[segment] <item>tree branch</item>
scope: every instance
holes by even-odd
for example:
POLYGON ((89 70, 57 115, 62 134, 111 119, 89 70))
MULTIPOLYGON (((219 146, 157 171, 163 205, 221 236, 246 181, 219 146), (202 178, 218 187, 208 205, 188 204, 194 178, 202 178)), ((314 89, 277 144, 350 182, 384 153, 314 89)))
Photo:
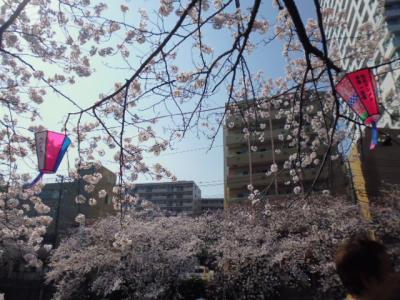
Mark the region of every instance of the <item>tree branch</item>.
POLYGON ((297 34, 300 41, 301 42, 306 53, 311 53, 325 62, 327 67, 334 70, 338 73, 343 70, 336 65, 326 56, 324 54, 321 50, 312 45, 307 35, 305 28, 294 0, 283 0, 290 16, 296 29, 297 34))
POLYGON ((0 47, 2 44, 3 36, 4 32, 8 29, 17 18, 25 7, 30 1, 31 0, 24 0, 19 4, 17 8, 7 21, 0 27, 0 47))

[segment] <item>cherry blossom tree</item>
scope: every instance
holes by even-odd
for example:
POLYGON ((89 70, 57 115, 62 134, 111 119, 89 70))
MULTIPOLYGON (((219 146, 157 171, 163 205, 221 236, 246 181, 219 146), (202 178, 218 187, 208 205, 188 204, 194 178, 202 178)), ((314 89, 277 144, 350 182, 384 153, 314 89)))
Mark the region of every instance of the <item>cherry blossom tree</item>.
POLYGON ((339 299, 344 292, 339 279, 335 273, 333 257, 338 246, 346 239, 357 233, 374 231, 378 239, 383 240, 391 252, 398 257, 400 249, 397 221, 399 214, 398 188, 390 196, 377 199, 373 207, 374 224, 367 224, 361 217, 356 206, 345 199, 328 196, 313 196, 308 200, 292 198, 273 203, 258 203, 256 207, 226 211, 222 214, 202 216, 195 219, 181 216, 167 218, 158 214, 128 214, 122 227, 116 217, 104 219, 89 227, 82 228, 74 235, 64 240, 51 256, 51 270, 47 275, 47 280, 55 285, 59 299, 82 298, 84 294, 96 297, 108 297, 153 299, 168 298, 179 299, 179 282, 198 265, 204 265, 214 272, 212 279, 206 283, 206 298, 219 299, 258 299, 262 298, 287 299, 289 292, 306 295, 315 299, 339 299))
MULTIPOLYGON (((80 108, 76 102, 61 91, 60 86, 74 84, 77 78, 89 76, 91 72, 89 56, 82 51, 81 47, 85 42, 85 29, 82 29, 80 41, 74 40, 67 32, 73 27, 74 21, 69 19, 64 12, 73 7, 77 9, 90 5, 87 1, 79 3, 56 1, 25 1, 4 1, 1 5, 0 30, 0 54, 1 58, 0 101, 1 111, 0 122, 1 126, 0 137, 0 166, 1 170, 0 181, 0 243, 2 248, 8 243, 14 241, 30 253, 25 256, 32 265, 41 265, 35 258, 34 253, 39 247, 47 226, 51 221, 50 217, 43 215, 49 212, 49 208, 39 199, 40 185, 30 189, 23 188, 22 184, 29 179, 28 175, 20 171, 22 161, 30 163, 34 161, 34 144, 32 138, 32 132, 43 130, 44 126, 24 126, 23 119, 33 123, 40 118, 40 106, 44 101, 49 92, 53 92, 80 108), (27 213, 33 210, 37 213, 27 213), (58 25, 57 29, 51 25, 58 25)), ((92 26, 98 38, 107 34, 92 26)), ((76 24, 81 24, 81 20, 75 19, 76 24)), ((92 12, 101 10, 101 6, 92 12)))
POLYGON ((64 240, 52 257, 51 265, 53 269, 47 274, 48 281, 55 282, 57 289, 56 297, 63 299, 79 298, 83 295, 92 295, 110 297, 152 299, 167 298, 174 294, 178 294, 178 284, 185 274, 192 272, 198 261, 197 257, 217 232, 213 232, 211 227, 215 227, 216 218, 208 217, 196 219, 185 217, 140 216, 138 213, 126 215, 122 228, 118 217, 110 217, 98 222, 93 226, 83 228, 76 234, 64 240))
MULTIPOLYGON (((112 157, 119 166, 119 178, 113 200, 115 208, 124 217, 124 208, 136 201, 127 191, 140 174, 147 174, 156 179, 169 178, 176 179, 172 172, 160 164, 149 165, 144 158, 146 154, 158 155, 192 131, 209 137, 211 147, 225 120, 235 127, 235 115, 245 124, 243 134, 263 139, 256 131, 267 127, 267 120, 272 118, 271 109, 278 112, 275 116, 284 119, 287 134, 281 138, 297 148, 297 153, 286 160, 283 165, 269 165, 271 174, 285 169, 290 173, 294 193, 302 193, 300 182, 302 169, 314 164, 320 167, 315 182, 329 160, 337 158, 336 146, 345 135, 352 135, 350 131, 338 133, 337 124, 342 119, 357 125, 353 117, 342 110, 334 88, 336 77, 341 70, 341 61, 334 43, 329 53, 324 27, 345 25, 342 13, 335 18, 328 18, 331 12, 321 8, 317 0, 313 4, 318 20, 302 21, 295 0, 272 1, 276 19, 268 19, 261 0, 248 1, 232 0, 161 0, 157 9, 137 8, 136 4, 121 0, 111 4, 92 0, 8 0, 1 3, 0 32, 0 54, 2 59, 0 81, 1 128, 0 135, 0 241, 13 240, 37 250, 50 217, 29 217, 26 212, 32 208, 40 214, 48 213, 48 209, 39 199, 40 186, 25 190, 22 185, 30 178, 20 170, 24 162, 31 163, 34 156, 32 133, 45 128, 40 122, 40 112, 48 96, 55 95, 74 106, 76 110, 67 113, 61 130, 74 137, 76 160, 70 177, 80 178, 81 170, 96 165, 106 156, 112 157), (111 67, 122 69, 127 73, 123 78, 111 79, 112 91, 106 90, 86 101, 69 96, 68 90, 85 78, 96 75, 95 64, 100 60, 111 67), (287 62, 285 75, 281 78, 268 78, 264 71, 250 63, 252 55, 259 47, 268 50, 268 45, 277 40, 282 43, 283 55, 287 62), (315 156, 322 148, 324 153, 320 159, 315 156), (215 40, 227 41, 221 45, 216 45, 215 40), (24 126, 29 119, 33 126, 24 126), (215 97, 223 99, 221 103, 215 101, 215 97)), ((373 55, 375 47, 381 37, 379 28, 374 28, 372 24, 364 24, 358 34, 363 52, 354 49, 357 59, 368 61, 373 55)), ((99 175, 85 177, 82 190, 93 191, 99 175)), ((94 204, 101 195, 94 195, 88 199, 78 196, 76 201, 94 204)), ((83 223, 85 217, 79 215, 78 222, 83 223)), ((254 198, 259 194, 252 189, 254 198)))

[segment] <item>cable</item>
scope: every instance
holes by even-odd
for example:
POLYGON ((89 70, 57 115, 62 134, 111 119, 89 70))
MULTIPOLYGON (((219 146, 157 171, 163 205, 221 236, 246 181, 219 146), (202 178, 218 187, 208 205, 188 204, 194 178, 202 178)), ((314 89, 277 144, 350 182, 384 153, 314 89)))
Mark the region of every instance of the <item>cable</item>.
POLYGON ((153 159, 160 157, 172 155, 183 153, 194 152, 204 150, 210 149, 209 150, 217 148, 223 147, 223 145, 216 145, 211 148, 207 147, 191 148, 185 150, 173 152, 170 152, 158 155, 159 156, 145 157, 143 158, 151 158, 149 159, 155 158, 153 159))

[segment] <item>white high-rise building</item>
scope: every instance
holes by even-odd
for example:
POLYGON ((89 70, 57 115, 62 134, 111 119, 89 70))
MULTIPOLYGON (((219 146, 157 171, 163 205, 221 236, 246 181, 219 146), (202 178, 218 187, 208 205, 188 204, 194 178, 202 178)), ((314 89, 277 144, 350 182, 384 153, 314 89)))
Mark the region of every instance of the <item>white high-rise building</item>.
MULTIPOLYGON (((326 18, 338 18, 339 13, 343 13, 346 20, 346 24, 342 26, 329 26, 329 22, 326 22, 326 34, 332 47, 334 40, 339 49, 341 59, 341 67, 346 71, 353 71, 363 67, 374 66, 400 57, 400 0, 321 0, 321 6, 324 8, 331 8, 335 11, 326 18), (372 23, 377 28, 383 28, 384 32, 372 60, 367 61, 359 59, 350 48, 357 48, 358 30, 367 22, 372 23), (379 8, 379 2, 384 1, 384 15, 379 8)), ((388 66, 378 69, 378 73, 383 73, 379 77, 380 98, 384 107, 384 112, 378 126, 381 127, 400 128, 400 99, 393 96, 400 95, 400 60, 388 66)), ((356 50, 362 51, 363 49, 356 50)))

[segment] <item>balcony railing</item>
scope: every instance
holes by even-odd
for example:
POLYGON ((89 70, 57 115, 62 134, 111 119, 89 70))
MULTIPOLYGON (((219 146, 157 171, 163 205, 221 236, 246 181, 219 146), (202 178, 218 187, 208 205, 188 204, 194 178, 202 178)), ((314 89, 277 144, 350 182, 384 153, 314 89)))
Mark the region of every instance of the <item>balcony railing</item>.
MULTIPOLYGON (((249 162, 249 153, 243 153, 241 154, 234 154, 227 157, 227 163, 228 167, 233 167, 248 166, 249 162)), ((268 162, 272 163, 273 159, 273 150, 266 150, 268 151, 251 152, 251 158, 252 164, 266 163, 268 162)), ((286 160, 288 156, 296 152, 297 150, 295 147, 290 149, 286 149, 278 153, 274 154, 276 162, 280 162, 286 160)))
MULTIPOLYGON (((237 144, 246 144, 247 146, 247 138, 245 138, 243 133, 229 133, 226 137, 226 142, 228 146, 234 145, 237 144)), ((272 130, 272 135, 275 140, 278 140, 278 136, 281 134, 285 134, 287 131, 283 129, 276 129, 272 130)), ((264 142, 257 142, 257 144, 264 143, 270 139, 271 134, 269 130, 265 130, 264 133, 264 142)), ((254 144, 254 142, 252 142, 257 140, 257 136, 251 136, 250 139, 251 143, 254 144)))
MULTIPOLYGON (((241 188, 246 185, 250 183, 250 177, 248 174, 244 175, 240 174, 230 174, 227 179, 227 184, 230 189, 241 188)), ((264 173, 256 173, 252 175, 252 182, 254 186, 259 185, 266 185, 271 183, 274 179, 273 175, 268 176, 264 173)), ((301 176, 301 180, 306 181, 310 181, 314 179, 318 172, 318 168, 313 168, 311 169, 305 169, 301 176)), ((277 179, 278 183, 282 183, 291 179, 291 175, 286 172, 285 173, 277 175, 277 179)), ((320 175, 319 179, 325 179, 329 177, 329 171, 325 170, 320 175)))

